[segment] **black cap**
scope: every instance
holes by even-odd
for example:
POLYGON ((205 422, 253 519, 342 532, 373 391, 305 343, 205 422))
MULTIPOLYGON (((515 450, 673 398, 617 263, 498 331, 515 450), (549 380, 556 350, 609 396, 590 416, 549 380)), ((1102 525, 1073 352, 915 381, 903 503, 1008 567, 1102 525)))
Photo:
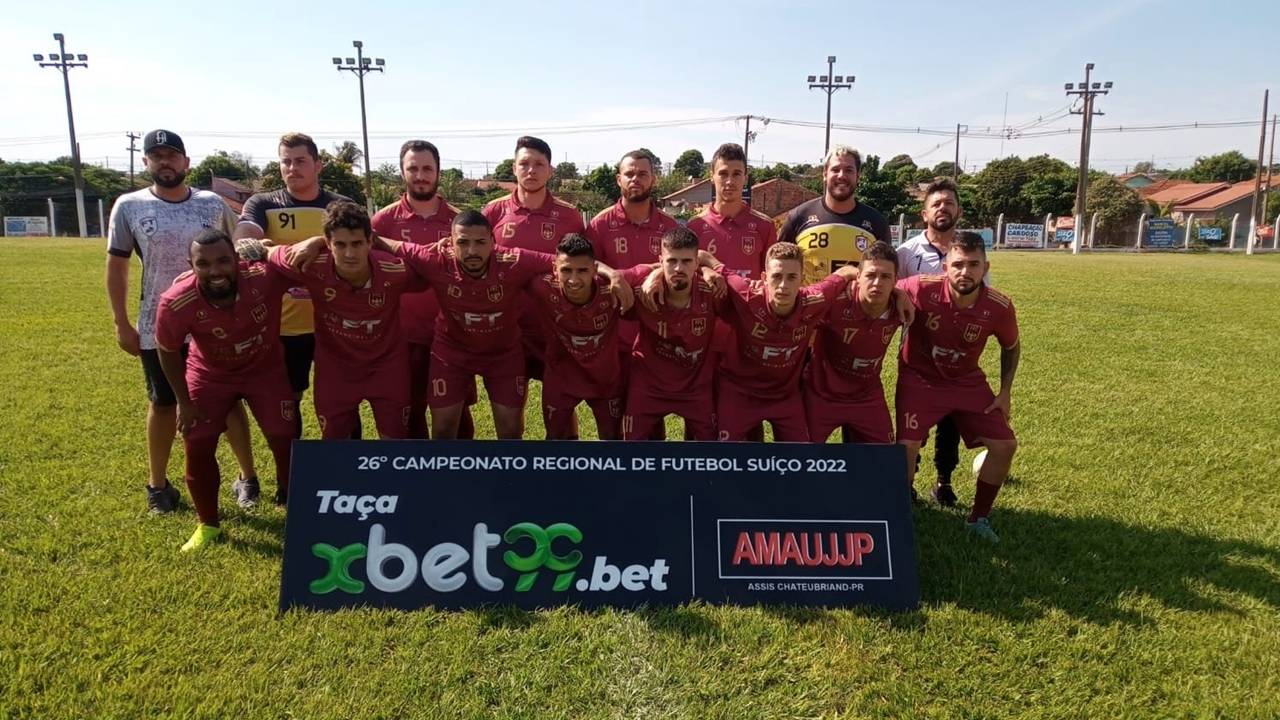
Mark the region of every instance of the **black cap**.
POLYGON ((149 132, 145 135, 143 147, 143 152, 146 153, 158 147, 167 147, 185 155, 185 146, 180 136, 173 132, 161 129, 157 129, 149 132))

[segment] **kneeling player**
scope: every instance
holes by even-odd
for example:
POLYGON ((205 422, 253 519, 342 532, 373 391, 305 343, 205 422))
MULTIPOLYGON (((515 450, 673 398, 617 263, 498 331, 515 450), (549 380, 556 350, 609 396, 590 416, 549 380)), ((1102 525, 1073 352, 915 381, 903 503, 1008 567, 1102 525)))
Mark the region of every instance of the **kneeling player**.
POLYGON ((977 478, 975 498, 966 526, 977 535, 992 542, 999 541, 987 518, 1009 469, 1018 444, 1009 423, 1011 390, 1020 355, 1019 334, 1014 306, 1009 298, 984 284, 989 267, 982 238, 973 232, 961 232, 947 251, 944 275, 910 277, 900 283, 918 310, 903 344, 896 398, 898 440, 907 447, 908 479, 914 493, 915 458, 930 428, 946 415, 953 416, 967 447, 985 446, 988 454, 977 478), (1000 345, 1000 391, 993 393, 978 363, 989 336, 994 335, 1000 345))
POLYGON ((186 481, 200 523, 182 551, 200 550, 220 535, 218 500, 220 473, 215 453, 218 436, 223 432, 228 412, 239 398, 247 401, 275 457, 278 488, 275 502, 285 503, 296 405, 287 377, 279 338, 281 298, 291 283, 266 265, 240 263, 229 235, 218 229, 203 230, 190 244, 190 261, 194 272, 180 276, 162 296, 158 310, 156 331, 159 360, 178 401, 178 428, 183 434, 186 458, 186 481), (184 364, 180 349, 186 337, 191 337, 189 356, 184 364))
POLYGON ((372 250, 373 235, 368 215, 360 205, 346 201, 337 201, 326 207, 323 223, 326 250, 302 272, 294 271, 288 261, 286 247, 275 248, 268 259, 271 266, 298 286, 307 288, 313 301, 316 333, 315 374, 315 404, 324 439, 346 439, 358 428, 360 403, 363 399, 370 404, 381 439, 402 439, 407 437, 410 408, 410 387, 408 350, 400 330, 398 314, 401 294, 409 287, 411 277, 403 260, 385 252, 372 250))
POLYGON ((540 303, 542 315, 550 319, 553 332, 547 343, 542 398, 547 439, 572 439, 576 437, 573 419, 578 404, 586 401, 595 417, 599 440, 616 440, 620 438, 623 395, 618 347, 618 318, 623 309, 608 289, 609 282, 599 274, 592 244, 582 235, 570 232, 557 246, 554 272, 530 283, 530 294, 540 303))
POLYGON ((818 329, 812 359, 804 373, 804 396, 810 439, 823 444, 837 427, 844 428, 844 442, 867 443, 893 443, 892 424, 880 376, 887 347, 901 323, 894 307, 893 298, 897 272, 897 254, 889 244, 878 240, 863 253, 855 281, 831 304, 824 325, 818 329))

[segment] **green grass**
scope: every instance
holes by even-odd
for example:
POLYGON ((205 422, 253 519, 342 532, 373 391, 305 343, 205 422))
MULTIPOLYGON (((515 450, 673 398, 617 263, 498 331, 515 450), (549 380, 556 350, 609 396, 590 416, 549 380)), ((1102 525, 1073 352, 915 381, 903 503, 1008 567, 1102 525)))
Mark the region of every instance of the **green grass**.
MULTIPOLYGON (((297 612, 276 616, 282 513, 226 511, 232 540, 195 559, 176 553, 195 521, 190 511, 159 519, 144 515, 143 392, 139 365, 116 349, 102 286, 102 242, 3 239, 0 243, 0 409, 0 718, 283 717, 769 718, 851 717, 1275 717, 1280 714, 1280 484, 1280 256, 996 254, 993 275, 1019 307, 1024 353, 1014 396, 1014 421, 1023 445, 994 519, 1004 541, 994 548, 964 540, 958 514, 927 507, 915 510, 923 604, 914 614, 695 606, 650 611, 297 612)), ((962 501, 972 495, 971 479, 961 470, 962 501)), ((933 481, 926 466, 919 488, 933 481)))

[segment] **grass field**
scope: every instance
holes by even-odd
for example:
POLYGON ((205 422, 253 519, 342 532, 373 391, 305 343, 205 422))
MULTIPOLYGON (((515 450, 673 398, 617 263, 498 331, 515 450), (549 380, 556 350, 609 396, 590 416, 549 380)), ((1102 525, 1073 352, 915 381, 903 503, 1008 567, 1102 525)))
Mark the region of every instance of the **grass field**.
MULTIPOLYGON (((993 519, 1003 538, 998 547, 965 541, 959 514, 930 507, 915 509, 923 603, 918 613, 706 607, 645 611, 303 612, 276 617, 283 514, 270 506, 249 514, 227 507, 231 540, 194 559, 176 552, 195 522, 191 510, 159 519, 145 515, 142 381, 138 363, 116 349, 103 290, 101 241, 0 240, 0 409, 0 718, 316 718, 505 717, 520 718, 1199 717, 1280 717, 1280 296, 1280 257, 995 254, 993 275, 1018 306, 1024 345, 1013 410, 1023 448, 993 519)), ((966 452, 958 480, 964 502, 973 493, 966 452)), ((224 478, 234 468, 224 447, 224 478)), ((180 477, 180 450, 171 474, 180 477)))

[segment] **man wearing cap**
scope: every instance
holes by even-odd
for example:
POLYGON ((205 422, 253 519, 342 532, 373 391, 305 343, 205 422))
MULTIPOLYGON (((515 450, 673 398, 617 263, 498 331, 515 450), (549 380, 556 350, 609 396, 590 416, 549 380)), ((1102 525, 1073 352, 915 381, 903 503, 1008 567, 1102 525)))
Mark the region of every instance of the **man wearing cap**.
MULTIPOLYGON (((118 345, 126 352, 141 359, 149 402, 146 425, 149 467, 148 506, 151 513, 171 513, 180 501, 179 490, 167 480, 167 467, 176 433, 176 398, 160 366, 156 348, 155 323, 158 300, 180 274, 188 269, 189 248, 192 238, 204 229, 213 228, 231 232, 236 216, 216 193, 189 188, 184 181, 190 164, 181 138, 172 131, 158 129, 145 134, 143 148, 145 165, 154 183, 149 187, 120 196, 112 208, 108 230, 106 289, 115 324, 118 345), (141 298, 136 327, 129 317, 127 297, 131 256, 138 255, 143 270, 141 298)), ((242 478, 255 478, 246 417, 242 405, 236 404, 227 420, 227 437, 237 458, 242 478)))

